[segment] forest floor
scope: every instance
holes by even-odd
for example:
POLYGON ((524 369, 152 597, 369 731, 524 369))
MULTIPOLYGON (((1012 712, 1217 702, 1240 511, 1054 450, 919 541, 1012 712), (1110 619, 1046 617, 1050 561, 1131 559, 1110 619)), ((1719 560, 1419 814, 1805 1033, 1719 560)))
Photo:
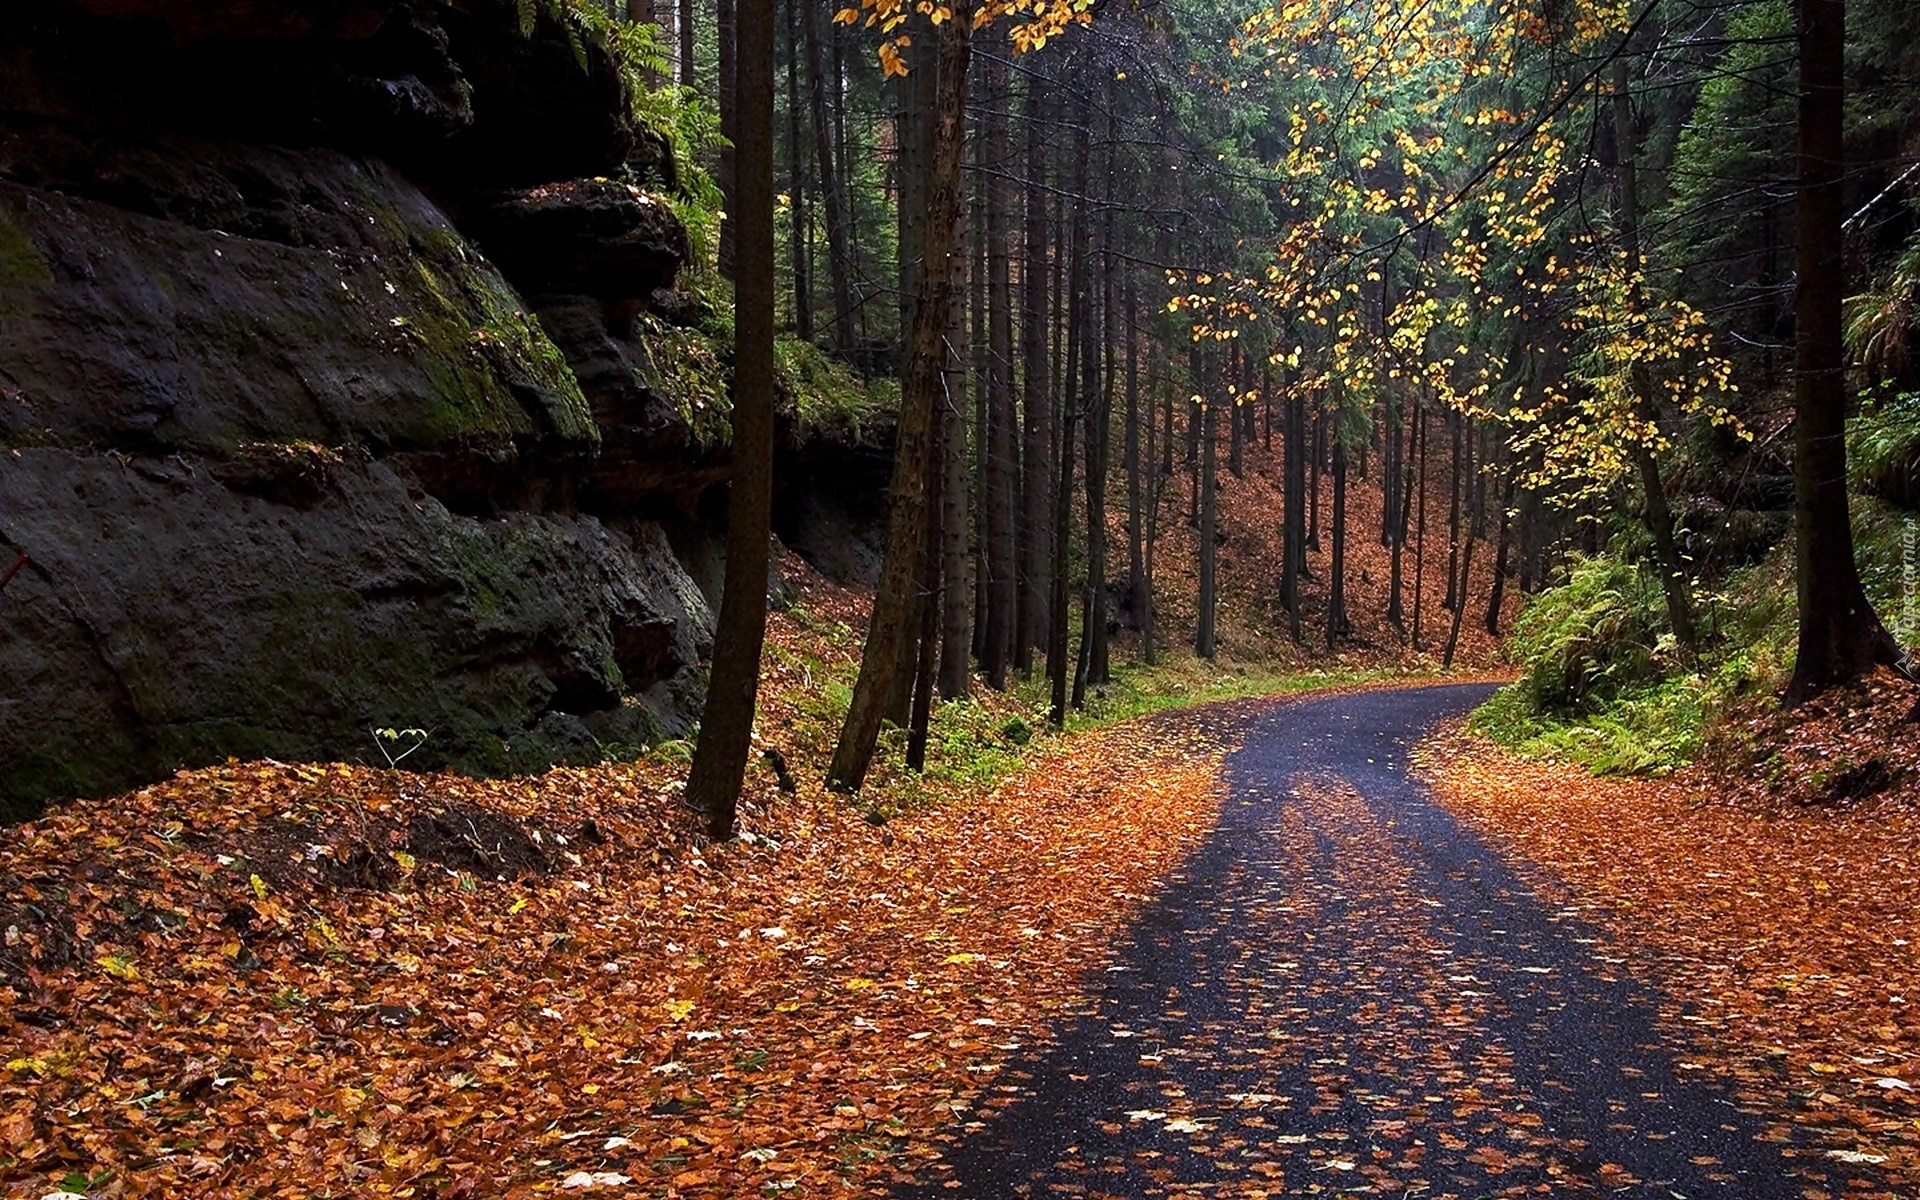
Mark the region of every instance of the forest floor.
MULTIPOLYGON (((1430 686, 1311 698, 1231 715, 1225 803, 1216 826, 1137 921, 1052 1043, 1015 1054, 993 1090, 992 1111, 947 1136, 941 1156, 901 1200, 1079 1195, 1105 1200, 1207 1200, 1360 1195, 1461 1200, 1530 1196, 1783 1200, 1911 1196, 1912 1162, 1901 1148, 1911 1078, 1884 1046, 1835 1045, 1789 1069, 1760 1048, 1800 1035, 1777 1028, 1758 1041, 1726 1040, 1759 1031, 1691 1024, 1634 950, 1643 914, 1541 886, 1527 852, 1558 862, 1556 836, 1517 846, 1457 815, 1458 790, 1443 782, 1440 801, 1411 774, 1415 746, 1444 776, 1489 770, 1483 747, 1423 738, 1436 721, 1462 715, 1489 687, 1430 686), (1753 1071, 1721 1075, 1714 1065, 1752 1057, 1753 1071), (1871 1130, 1837 1110, 1872 1106, 1871 1130)), ((1664 899, 1690 859, 1718 863, 1707 847, 1654 836, 1675 814, 1654 811, 1612 827, 1575 781, 1534 776, 1505 802, 1578 813, 1598 837, 1645 844, 1620 875, 1637 896, 1664 899)), ((1867 1014, 1857 994, 1817 996, 1803 1015, 1830 1027, 1867 1014)))
MULTIPOLYGON (((798 601, 771 618, 756 747, 781 752, 798 789, 789 795, 767 759, 752 764, 737 842, 710 845, 680 801, 687 748, 671 743, 634 762, 494 782, 339 764, 227 763, 107 800, 69 803, 0 836, 0 1196, 462 1196, 610 1192, 663 1196, 862 1194, 931 1152, 933 1134, 981 1105, 1007 1055, 1041 1039, 1161 881, 1213 825, 1221 800, 1217 716, 1170 714, 1101 727, 1149 709, 1435 669, 1432 657, 1357 644, 1330 658, 1276 644, 1241 613, 1269 611, 1277 522, 1225 529, 1223 656, 1210 663, 1176 652, 1152 672, 1128 668, 1057 736, 1040 727, 1033 688, 942 708, 927 773, 904 772, 896 730, 858 802, 827 794, 817 782, 859 657, 866 598, 785 559, 798 601)), ((1188 586, 1192 564, 1162 558, 1168 595, 1188 586)), ((1492 660, 1493 641, 1468 639, 1461 662, 1492 660)), ((1176 643, 1186 635, 1176 611, 1163 626, 1176 643)), ((1240 486, 1279 494, 1256 474, 1240 486)))
POLYGON ((1616 961, 1657 988, 1664 1034, 1685 1046, 1697 1069, 1722 1079, 1743 1101, 1773 1113, 1776 1137, 1806 1142, 1800 1154, 1818 1164, 1873 1164, 1899 1195, 1920 1194, 1920 945, 1911 897, 1920 893, 1920 810, 1913 804, 1920 765, 1911 688, 1886 674, 1793 713, 1729 717, 1697 764, 1663 780, 1598 779, 1575 766, 1524 760, 1458 727, 1422 748, 1423 767, 1442 804, 1488 840, 1538 894, 1596 927, 1616 961))
MULTIPOLYGON (((1222 709, 1108 724, 1158 707, 1436 671, 1442 560, 1428 547, 1424 650, 1414 650, 1383 620, 1386 550, 1365 536, 1351 538, 1354 636, 1329 655, 1279 637, 1276 463, 1255 449, 1244 481, 1226 477, 1222 553, 1222 656, 1210 663, 1176 651, 1152 672, 1129 667, 1057 736, 1040 728, 1035 687, 942 708, 926 774, 905 772, 896 731, 858 802, 825 794, 818 781, 860 653, 866 598, 785 559, 798 601, 771 618, 756 747, 782 753, 797 791, 787 793, 768 759, 752 764, 738 842, 710 845, 680 801, 687 747, 670 742, 637 761, 495 782, 339 764, 227 763, 110 799, 62 805, 0 838, 0 1196, 463 1196, 611 1193, 662 1196, 866 1194, 933 1153, 934 1135, 984 1106, 1008 1056, 1043 1041, 1161 882, 1213 827, 1222 801, 1222 709)), ((1189 637, 1193 530, 1170 518, 1159 550, 1166 640, 1189 637)), ((1467 620, 1458 664, 1495 664, 1498 642, 1467 620)), ((1378 492, 1356 482, 1350 519, 1378 524, 1378 492)), ((1325 577, 1308 587, 1309 626, 1324 609, 1325 577)))

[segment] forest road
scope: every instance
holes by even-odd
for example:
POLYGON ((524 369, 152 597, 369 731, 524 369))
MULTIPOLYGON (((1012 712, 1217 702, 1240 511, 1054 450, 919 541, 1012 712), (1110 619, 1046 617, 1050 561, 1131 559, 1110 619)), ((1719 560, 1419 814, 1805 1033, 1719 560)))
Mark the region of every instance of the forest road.
POLYGON ((1090 1003, 1045 1047, 1014 1053, 922 1182, 896 1191, 902 1197, 1236 1198, 1367 1195, 1430 1200, 1532 1195, 1754 1200, 1872 1194, 1870 1177, 1849 1188, 1850 1167, 1764 1138, 1785 1126, 1744 1104, 1656 1025, 1656 998, 1578 915, 1540 900, 1499 855, 1433 801, 1410 772, 1409 753, 1424 731, 1489 695, 1485 685, 1446 685, 1306 698, 1234 719, 1222 821, 1133 928, 1092 986, 1090 1003))

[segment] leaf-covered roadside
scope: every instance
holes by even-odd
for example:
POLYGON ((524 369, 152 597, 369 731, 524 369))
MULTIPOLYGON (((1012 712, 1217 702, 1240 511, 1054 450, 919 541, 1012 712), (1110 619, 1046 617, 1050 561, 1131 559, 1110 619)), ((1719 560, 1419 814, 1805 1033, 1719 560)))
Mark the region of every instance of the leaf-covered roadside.
POLYGON ((1218 757, 1189 719, 1163 718, 1092 734, 1015 776, 991 796, 956 786, 885 822, 809 784, 789 798, 759 779, 735 845, 702 845, 677 800, 678 768, 656 761, 495 783, 340 766, 233 765, 189 774, 107 804, 73 805, 0 835, 0 1001, 0 1190, 40 1195, 60 1184, 97 1196, 822 1195, 855 1194, 923 1154, 935 1127, 968 1113, 1009 1050, 1039 1037, 1120 925, 1215 817, 1218 757))
MULTIPOLYGON (((1893 788, 1863 800, 1827 793, 1820 804, 1768 801, 1753 777, 1732 777, 1704 766, 1663 781, 1596 779, 1576 767, 1522 760, 1478 735, 1454 730, 1422 747, 1422 764, 1442 803, 1506 850, 1530 883, 1603 931, 1617 956, 1661 987, 1669 1032, 1700 1065, 1732 1080, 1741 1099, 1776 1114, 1778 1140, 1797 1124, 1833 1163, 1871 1162, 1903 1189, 1920 1185, 1920 971, 1911 899, 1920 892, 1920 817, 1911 788, 1893 788)), ((1863 724, 1815 712, 1779 755, 1783 777, 1795 760, 1839 756, 1863 724)))

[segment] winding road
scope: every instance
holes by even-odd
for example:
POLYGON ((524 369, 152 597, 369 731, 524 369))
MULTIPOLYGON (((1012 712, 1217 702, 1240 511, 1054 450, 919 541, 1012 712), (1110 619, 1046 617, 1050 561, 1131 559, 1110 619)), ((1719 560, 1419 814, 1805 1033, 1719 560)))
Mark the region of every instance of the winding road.
POLYGON ((1656 1024, 1656 998, 1576 915, 1541 902, 1501 858, 1433 801, 1410 772, 1409 752, 1424 730, 1477 704, 1491 689, 1454 685, 1309 698, 1236 719, 1220 825, 1138 923, 1094 986, 1092 1000, 1045 1048, 1006 1064, 927 1182, 901 1191, 903 1197, 1209 1198, 1365 1195, 1442 1199, 1534 1195, 1763 1200, 1862 1194, 1844 1166, 1794 1144, 1788 1126, 1742 1101, 1656 1024))

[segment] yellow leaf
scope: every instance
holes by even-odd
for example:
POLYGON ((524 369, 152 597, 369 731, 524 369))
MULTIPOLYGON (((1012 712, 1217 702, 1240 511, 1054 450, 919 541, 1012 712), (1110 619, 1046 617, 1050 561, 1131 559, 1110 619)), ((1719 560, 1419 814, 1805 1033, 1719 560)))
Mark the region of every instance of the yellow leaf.
POLYGON ((670 1000, 663 1003, 662 1007, 673 1021, 685 1021, 696 1006, 693 1001, 681 999, 683 1000, 670 1000))
POLYGON ((880 986, 877 980, 859 977, 847 980, 846 987, 849 991, 860 991, 872 989, 880 986))
POLYGON ((510 915, 519 913, 527 907, 528 901, 526 897, 522 896, 513 903, 508 910, 510 915))
POLYGON ((944 960, 948 964, 961 964, 982 961, 985 956, 980 954, 969 952, 961 952, 949 956, 944 960))
POLYGON ((96 962, 110 976, 128 981, 138 980, 139 976, 138 969, 130 958, 123 953, 115 952, 101 956, 96 962))
POLYGON ((258 874, 252 874, 250 878, 250 884, 258 899, 264 900, 268 897, 269 889, 265 881, 258 874))

